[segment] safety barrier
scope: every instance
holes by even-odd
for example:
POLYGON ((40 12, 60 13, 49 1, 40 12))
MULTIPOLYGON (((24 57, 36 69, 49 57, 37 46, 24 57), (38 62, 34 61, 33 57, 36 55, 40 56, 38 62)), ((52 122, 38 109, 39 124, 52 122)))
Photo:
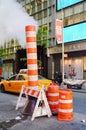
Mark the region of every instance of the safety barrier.
POLYGON ((26 47, 27 57, 27 61, 28 75, 28 83, 29 87, 33 87, 37 88, 38 84, 38 74, 37 59, 37 54, 36 39, 36 27, 32 25, 28 26, 27 25, 25 29, 26 33, 26 47))
POLYGON ((48 88, 47 95, 48 102, 52 113, 54 114, 58 112, 59 96, 59 86, 57 84, 53 83, 52 82, 48 88))
POLYGON ((35 117, 44 116, 44 115, 48 115, 49 118, 52 114, 47 100, 46 95, 44 91, 45 90, 42 90, 38 91, 40 90, 35 90, 28 87, 22 86, 22 88, 17 102, 16 109, 17 110, 18 110, 20 102, 21 102, 22 94, 25 94, 27 99, 27 101, 23 109, 22 113, 25 113, 23 114, 27 113, 31 113, 32 117, 31 120, 34 120, 35 117), (33 104, 34 106, 32 109, 33 104), (28 98, 29 97, 31 98, 28 98))
POLYGON ((57 119, 60 120, 69 121, 73 119, 73 104, 72 95, 72 91, 69 89, 60 89, 59 92, 59 106, 57 119))

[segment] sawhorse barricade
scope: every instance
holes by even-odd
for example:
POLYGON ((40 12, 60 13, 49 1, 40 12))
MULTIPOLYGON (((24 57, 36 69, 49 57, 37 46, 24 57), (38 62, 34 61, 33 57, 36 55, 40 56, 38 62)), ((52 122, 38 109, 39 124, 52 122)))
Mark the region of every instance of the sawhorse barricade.
POLYGON ((45 116, 46 114, 49 118, 52 114, 47 100, 46 95, 44 91, 45 90, 40 89, 42 90, 35 90, 28 87, 22 86, 22 88, 17 102, 16 109, 16 111, 19 107, 19 105, 21 101, 22 96, 24 93, 28 101, 28 99, 27 97, 29 96, 33 97, 37 99, 35 107, 33 111, 33 113, 31 118, 32 122, 35 118, 36 117, 45 116))

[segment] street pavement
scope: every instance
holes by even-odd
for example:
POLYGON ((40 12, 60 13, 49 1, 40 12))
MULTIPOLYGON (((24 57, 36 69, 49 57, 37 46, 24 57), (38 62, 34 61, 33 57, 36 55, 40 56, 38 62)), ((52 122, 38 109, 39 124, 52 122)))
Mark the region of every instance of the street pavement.
MULTIPOLYGON (((11 130, 25 130, 23 129, 28 130, 86 130, 86 115, 79 113, 75 113, 74 111, 73 115, 74 114, 73 120, 71 121, 59 121, 58 118, 58 114, 50 117, 49 119, 47 116, 43 117, 37 117, 33 120, 35 121, 31 121, 31 117, 30 116, 26 119, 28 120, 23 121, 20 123, 12 127, 11 130)), ((84 93, 86 92, 85 89, 79 90, 72 89, 74 90, 72 91, 84 92, 84 93)))
MULTIPOLYGON (((15 105, 16 105, 14 101, 14 103, 12 102, 11 101, 9 105, 7 101, 7 107, 11 109, 6 109, 8 110, 6 115, 1 115, 1 112, 0 115, 0 130, 25 130, 23 129, 28 130, 86 130, 86 116, 85 114, 73 112, 74 116, 72 121, 59 121, 58 118, 58 114, 54 115, 52 115, 52 116, 48 118, 47 116, 37 117, 32 121, 31 120, 31 116, 28 116, 27 119, 23 120, 24 119, 17 119, 18 116, 20 116, 20 111, 16 110, 18 111, 15 110, 15 105), (9 112, 11 116, 9 118, 9 112), (3 116, 4 118, 2 121, 3 116), (6 116, 7 114, 7 118, 6 116)), ((74 90, 72 91, 76 91, 81 92, 82 90, 85 94, 86 93, 85 89, 79 90, 72 89, 74 90)), ((15 96, 15 102, 17 98, 15 96)), ((1 109, 5 109, 4 107, 1 109)))
POLYGON ((86 130, 86 121, 85 123, 86 119, 86 115, 78 114, 79 113, 74 113, 74 119, 71 121, 60 121, 56 118, 58 118, 58 116, 53 116, 49 118, 47 117, 43 117, 35 118, 35 120, 33 121, 31 121, 31 117, 28 117, 28 119, 24 121, 21 121, 23 122, 17 124, 13 126, 10 130, 25 130, 23 129, 28 130, 86 130))

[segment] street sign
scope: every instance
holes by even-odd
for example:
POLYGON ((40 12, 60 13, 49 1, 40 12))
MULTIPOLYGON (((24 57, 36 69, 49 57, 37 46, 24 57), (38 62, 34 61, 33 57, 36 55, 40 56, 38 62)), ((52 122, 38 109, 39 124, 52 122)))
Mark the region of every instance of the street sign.
POLYGON ((62 37, 62 20, 56 19, 56 39, 57 43, 62 43, 63 38, 62 37))

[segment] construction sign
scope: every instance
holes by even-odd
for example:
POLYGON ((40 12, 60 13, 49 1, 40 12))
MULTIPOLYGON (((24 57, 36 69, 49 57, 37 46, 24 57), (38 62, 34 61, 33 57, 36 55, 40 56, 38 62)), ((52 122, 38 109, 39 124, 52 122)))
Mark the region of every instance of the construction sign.
POLYGON ((31 117, 32 122, 35 118, 36 117, 45 116, 46 114, 49 118, 52 114, 47 100, 46 95, 44 90, 35 90, 31 88, 23 86, 22 87, 17 103, 16 107, 16 111, 19 107, 20 102, 21 104, 22 95, 25 94, 26 98, 27 99, 23 109, 22 112, 23 114, 27 114, 33 117, 31 117))

